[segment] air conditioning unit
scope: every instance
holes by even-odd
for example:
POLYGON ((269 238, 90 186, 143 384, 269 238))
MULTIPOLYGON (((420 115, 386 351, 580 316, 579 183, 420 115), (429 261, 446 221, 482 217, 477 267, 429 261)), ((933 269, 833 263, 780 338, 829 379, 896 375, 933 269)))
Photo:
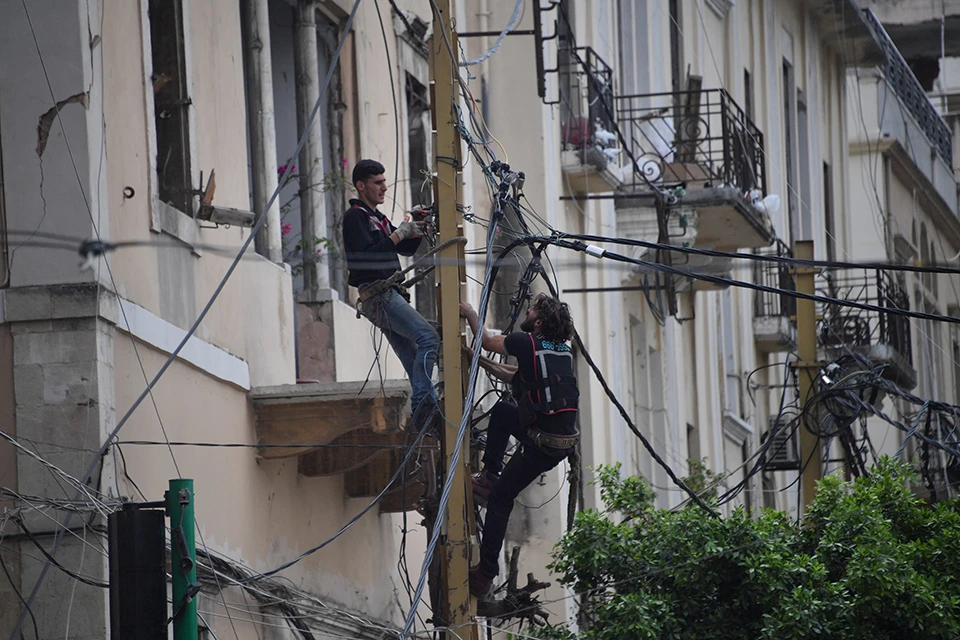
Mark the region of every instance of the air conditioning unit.
POLYGON ((774 415, 769 418, 770 430, 761 438, 764 443, 773 432, 773 439, 766 451, 764 469, 769 470, 797 470, 801 468, 798 441, 798 429, 796 424, 792 424, 792 416, 774 415))

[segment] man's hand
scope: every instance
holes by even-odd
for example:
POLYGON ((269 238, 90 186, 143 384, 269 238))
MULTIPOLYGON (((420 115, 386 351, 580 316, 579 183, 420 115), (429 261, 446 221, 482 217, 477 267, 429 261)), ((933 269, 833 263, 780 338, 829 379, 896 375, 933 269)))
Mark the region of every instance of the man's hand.
POLYGON ((468 320, 473 317, 477 317, 477 313, 469 303, 465 302, 459 302, 459 316, 468 320))
POLYGON ((415 238, 423 236, 423 222, 405 221, 400 224, 394 232, 398 238, 398 242, 410 238, 415 238))

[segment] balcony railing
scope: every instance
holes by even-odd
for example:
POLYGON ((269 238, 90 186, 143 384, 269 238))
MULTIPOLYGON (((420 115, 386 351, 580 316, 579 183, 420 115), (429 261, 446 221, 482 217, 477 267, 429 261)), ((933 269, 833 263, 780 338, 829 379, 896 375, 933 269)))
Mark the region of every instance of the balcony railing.
MULTIPOLYGON (((602 147, 614 147, 616 142, 616 126, 614 122, 614 77, 612 68, 589 46, 573 49, 563 49, 559 52, 560 66, 559 70, 562 137, 564 148, 568 150, 584 150, 596 146, 598 153, 602 147)), ((612 159, 605 156, 608 162, 612 159)))
POLYGON ((953 148, 951 130, 935 109, 919 82, 880 22, 870 9, 863 9, 864 21, 872 33, 884 56, 883 73, 888 82, 935 148, 942 159, 952 168, 953 148))
POLYGON ((907 292, 893 277, 881 270, 852 270, 836 272, 822 293, 831 297, 873 305, 876 309, 867 311, 828 303, 824 305, 820 333, 821 342, 828 347, 870 347, 876 345, 887 345, 895 351, 912 367, 912 351, 909 318, 886 310, 909 310, 909 298, 907 292))
MULTIPOLYGON (((791 273, 791 268, 788 264, 776 262, 758 262, 754 263, 754 283, 791 292, 796 292, 795 276, 791 273)), ((759 318, 781 316, 788 317, 796 315, 796 298, 786 293, 777 294, 764 291, 757 291, 754 300, 754 315, 759 318)), ((758 251, 758 255, 771 255, 788 258, 792 258, 792 252, 788 246, 778 239, 772 247, 758 251)))
POLYGON ((668 185, 693 182, 700 186, 735 187, 746 193, 755 189, 766 194, 766 180, 764 165, 763 135, 727 91, 720 89, 700 89, 689 91, 616 97, 616 118, 634 162, 635 188, 651 185, 668 185))

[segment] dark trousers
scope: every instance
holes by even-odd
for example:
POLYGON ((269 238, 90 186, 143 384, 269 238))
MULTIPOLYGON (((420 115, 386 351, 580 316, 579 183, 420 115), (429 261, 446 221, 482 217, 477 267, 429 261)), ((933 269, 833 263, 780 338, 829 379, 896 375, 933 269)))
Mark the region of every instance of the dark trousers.
POLYGON ((526 426, 521 426, 516 405, 500 402, 495 405, 489 420, 486 449, 482 460, 486 471, 501 474, 489 495, 481 545, 479 566, 481 571, 491 578, 499 573, 499 559, 509 518, 518 495, 540 475, 558 465, 567 455, 550 455, 540 450, 526 435, 526 426), (519 452, 514 454, 504 469, 503 459, 511 435, 520 442, 519 452))

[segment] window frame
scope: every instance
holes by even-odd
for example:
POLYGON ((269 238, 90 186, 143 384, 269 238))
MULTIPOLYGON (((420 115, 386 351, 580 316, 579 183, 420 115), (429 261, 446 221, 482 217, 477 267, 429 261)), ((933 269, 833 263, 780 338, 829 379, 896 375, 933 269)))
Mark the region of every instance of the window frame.
MULTIPOLYGON (((5 202, 5 184, 3 170, 2 143, 0 145, 0 290, 9 288, 11 283, 11 268, 9 242, 5 202)), ((2 321, 2 309, 0 309, 0 321, 2 321)), ((2 140, 2 134, 0 134, 0 140, 2 140)))
MULTIPOLYGON (((168 234, 190 245, 194 255, 199 255, 201 221, 191 214, 181 211, 160 199, 158 165, 158 145, 155 118, 156 109, 152 82, 153 70, 153 54, 151 28, 149 13, 150 0, 139 0, 142 53, 143 82, 145 106, 145 122, 147 131, 150 228, 152 232, 168 234)), ((187 124, 191 184, 199 185, 199 178, 195 105, 192 98, 194 94, 193 59, 191 41, 190 9, 192 0, 179 0, 181 4, 181 25, 183 33, 183 58, 185 91, 190 101, 185 108, 187 124)), ((194 208, 199 207, 199 197, 193 197, 194 208)))

